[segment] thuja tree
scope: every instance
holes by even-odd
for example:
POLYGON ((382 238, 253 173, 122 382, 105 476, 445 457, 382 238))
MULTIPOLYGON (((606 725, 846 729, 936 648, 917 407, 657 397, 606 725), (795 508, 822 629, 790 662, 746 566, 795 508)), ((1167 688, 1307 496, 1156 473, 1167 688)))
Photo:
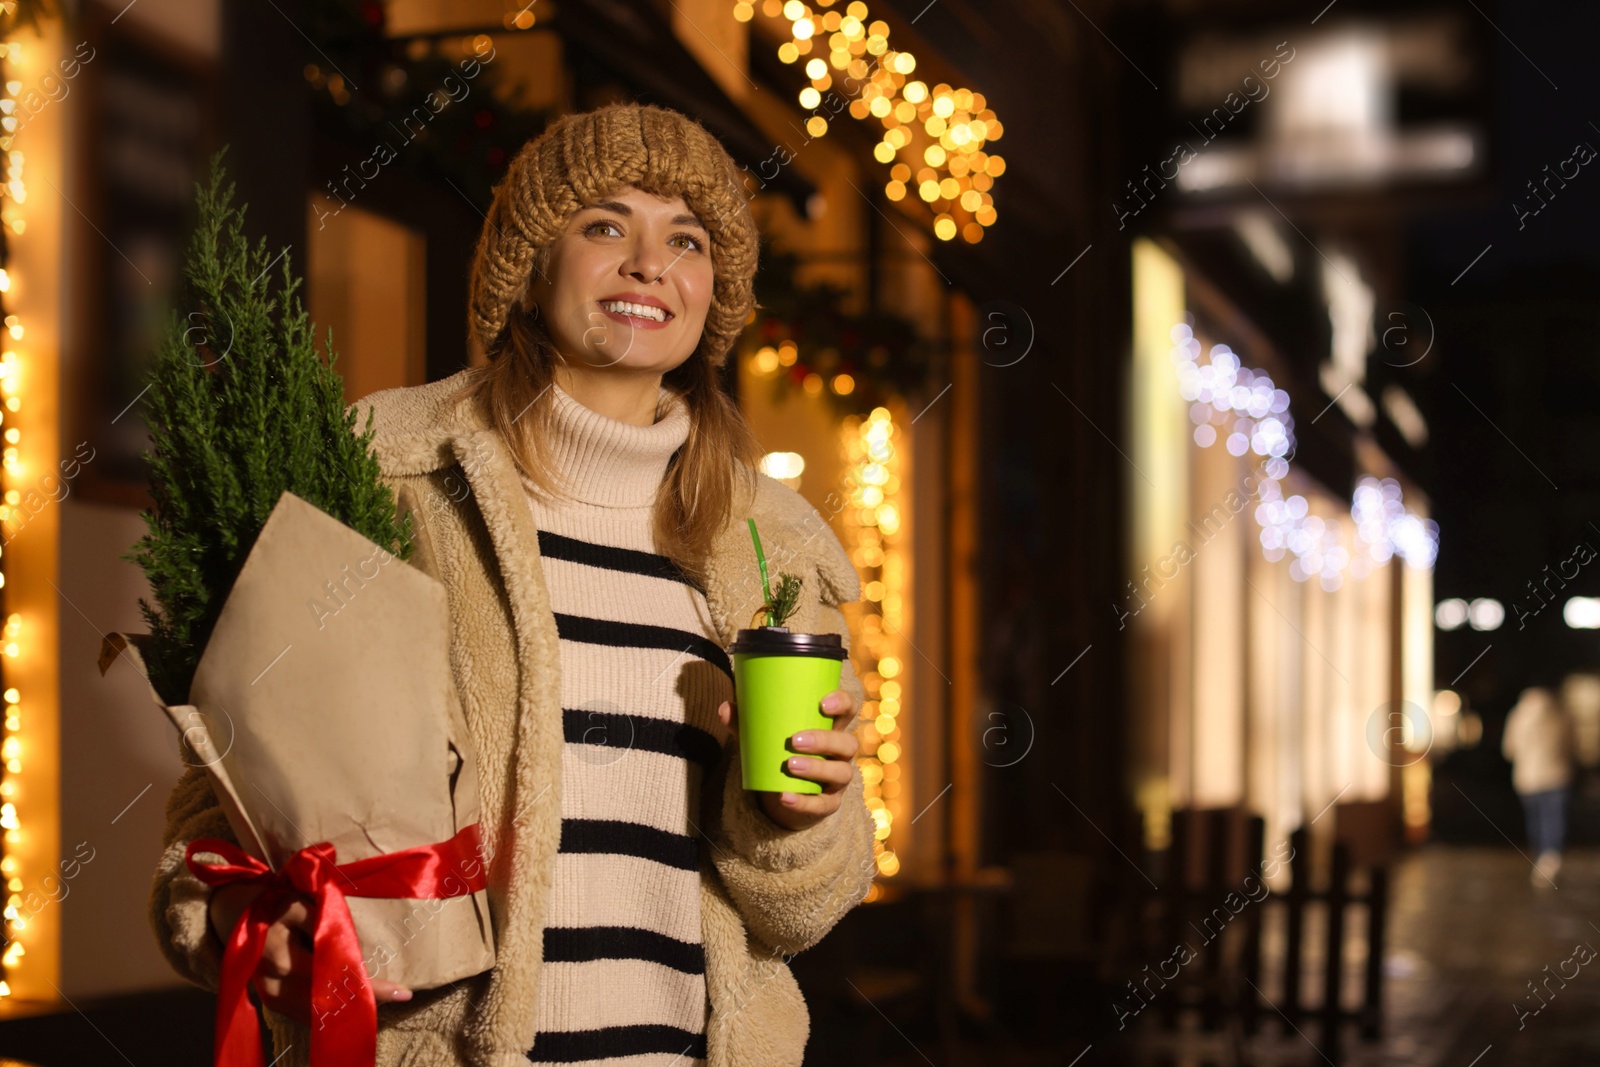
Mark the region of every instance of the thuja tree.
POLYGON ((151 446, 144 451, 154 508, 143 513, 148 531, 123 558, 143 567, 156 603, 138 602, 151 634, 146 649, 150 681, 168 704, 186 703, 198 661, 230 590, 271 510, 285 491, 291 491, 400 557, 410 556, 409 529, 397 520, 394 498, 371 451, 372 419, 357 433, 355 408, 346 408, 329 330, 326 363, 313 346, 313 328, 301 305, 288 253, 270 256, 264 238, 252 247, 243 230, 246 206, 232 207, 234 187, 222 169, 226 147, 213 156, 204 186, 197 185, 198 220, 185 256, 182 287, 146 376, 145 411, 151 446))

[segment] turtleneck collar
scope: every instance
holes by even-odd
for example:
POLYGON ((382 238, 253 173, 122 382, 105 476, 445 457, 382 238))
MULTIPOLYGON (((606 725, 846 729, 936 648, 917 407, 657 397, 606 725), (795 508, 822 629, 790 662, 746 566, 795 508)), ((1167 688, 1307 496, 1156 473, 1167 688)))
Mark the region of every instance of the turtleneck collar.
POLYGON ((574 500, 606 507, 643 507, 653 505, 671 457, 686 442, 692 422, 684 399, 663 386, 658 397, 656 422, 649 426, 638 426, 605 416, 587 407, 552 382, 552 414, 549 459, 574 500))

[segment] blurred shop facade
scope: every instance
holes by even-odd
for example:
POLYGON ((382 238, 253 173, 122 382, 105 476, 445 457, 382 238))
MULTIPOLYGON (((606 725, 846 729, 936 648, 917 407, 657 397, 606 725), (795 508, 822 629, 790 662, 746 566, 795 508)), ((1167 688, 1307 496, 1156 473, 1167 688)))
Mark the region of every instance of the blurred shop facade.
POLYGON ((1317 26, 1265 17, 1214 24, 1174 17, 1169 75, 1176 85, 1158 125, 1172 137, 1143 146, 1114 211, 1134 230, 1128 580, 1114 608, 1130 635, 1131 769, 1147 848, 1166 848, 1174 812, 1242 808, 1263 817, 1268 843, 1305 826, 1318 856, 1337 838, 1366 863, 1385 863, 1403 842, 1424 840, 1429 825, 1430 749, 1447 750, 1460 731, 1448 693, 1435 693, 1433 573, 1440 533, 1430 514, 1427 397, 1440 357, 1426 312, 1406 298, 1402 241, 1407 224, 1436 204, 1482 194, 1490 148, 1481 122, 1486 51, 1478 28, 1448 12, 1421 8, 1331 15, 1317 26))

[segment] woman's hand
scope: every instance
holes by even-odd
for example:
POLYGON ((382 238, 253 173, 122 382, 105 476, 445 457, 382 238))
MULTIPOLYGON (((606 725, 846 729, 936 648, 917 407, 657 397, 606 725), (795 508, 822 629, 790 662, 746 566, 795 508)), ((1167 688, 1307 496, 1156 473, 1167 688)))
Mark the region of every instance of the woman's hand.
MULTIPOLYGON (((859 750, 859 741, 848 725, 857 708, 849 692, 838 689, 824 696, 820 706, 823 713, 834 719, 832 729, 803 731, 790 737, 790 748, 801 754, 790 758, 786 773, 821 783, 823 792, 816 795, 765 791, 759 793, 760 806, 770 820, 788 830, 806 829, 840 809, 843 791, 853 777, 853 762, 859 750)), ((719 719, 733 731, 733 742, 737 744, 737 713, 731 702, 725 700, 718 708, 719 719)))
MULTIPOLYGON (((298 894, 285 900, 268 931, 262 957, 250 981, 265 1006, 308 1027, 312 1026, 310 1001, 312 929, 308 899, 298 894)), ((209 909, 210 921, 225 946, 239 917, 263 889, 255 885, 231 885, 213 889, 209 909)), ((392 982, 372 979, 370 983, 377 1003, 410 1000, 413 992, 392 982)))

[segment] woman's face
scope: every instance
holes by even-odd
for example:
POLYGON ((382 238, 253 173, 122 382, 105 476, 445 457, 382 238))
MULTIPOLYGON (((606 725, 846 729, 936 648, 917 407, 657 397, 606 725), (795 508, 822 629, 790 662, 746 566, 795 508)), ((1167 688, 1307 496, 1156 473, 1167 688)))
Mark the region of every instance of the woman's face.
POLYGON ((575 212, 551 248, 548 276, 532 278, 529 293, 556 347, 574 369, 588 368, 653 375, 665 374, 687 360, 699 343, 714 287, 709 234, 680 197, 665 200, 629 185, 604 201, 575 212))

